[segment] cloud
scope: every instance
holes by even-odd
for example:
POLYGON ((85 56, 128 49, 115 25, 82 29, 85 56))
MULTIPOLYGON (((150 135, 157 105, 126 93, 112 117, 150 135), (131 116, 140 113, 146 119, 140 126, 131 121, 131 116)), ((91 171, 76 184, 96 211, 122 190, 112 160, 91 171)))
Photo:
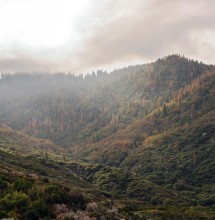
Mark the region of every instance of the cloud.
MULTIPOLYGON (((143 5, 143 1, 137 1, 136 5, 133 6, 131 1, 126 1, 126 4, 119 10, 123 10, 131 8, 131 13, 126 14, 108 22, 105 25, 101 24, 93 36, 85 42, 85 46, 80 54, 80 66, 87 66, 91 65, 95 66, 107 64, 111 64, 118 60, 127 60, 138 57, 143 60, 152 60, 158 57, 167 55, 171 53, 181 53, 189 56, 193 56, 205 59, 206 62, 210 62, 215 61, 210 59, 212 50, 215 53, 215 49, 209 40, 213 38, 215 31, 215 15, 214 11, 215 5, 214 1, 193 0, 189 1, 165 0, 152 0, 143 5), (208 41, 206 41, 207 47, 200 43, 203 34, 209 30, 211 31, 211 36, 208 34, 208 41), (209 54, 208 48, 212 49, 209 54), (205 56, 202 55, 206 52, 205 56)), ((109 16, 118 9, 109 7, 109 16)))
MULTIPOLYGON (((38 11, 40 7, 44 7, 40 16, 36 11, 33 12, 34 7, 28 2, 31 11, 26 12, 29 16, 29 22, 18 18, 18 31, 16 32, 16 16, 18 15, 14 7, 14 17, 9 18, 8 25, 4 24, 6 29, 2 35, 0 34, 0 44, 1 42, 1 36, 6 36, 0 48, 0 70, 21 71, 28 71, 32 70, 39 71, 70 71, 76 73, 104 67, 114 68, 121 64, 126 65, 137 62, 144 63, 142 62, 151 61, 163 56, 174 53, 180 53, 186 56, 201 60, 207 63, 214 63, 215 44, 214 40, 215 34, 215 15, 214 11, 215 5, 215 1, 211 0, 137 0, 133 1, 127 0, 106 0, 102 1, 96 0, 85 0, 83 4, 78 4, 78 10, 75 10, 75 4, 68 0, 53 0, 56 7, 49 10, 53 4, 48 0, 45 5, 42 1, 38 1, 30 0, 38 11), (7 39, 7 34, 11 35, 7 39)), ((19 7, 20 11, 26 4, 26 0, 19 0, 20 4, 19 7)), ((13 5, 15 1, 8 1, 13 5)))
POLYGON ((50 71, 49 67, 50 68, 48 63, 44 63, 40 61, 37 61, 33 59, 29 58, 0 58, 0 65, 1 71, 6 72, 33 72, 37 71, 41 72, 46 71, 50 71))

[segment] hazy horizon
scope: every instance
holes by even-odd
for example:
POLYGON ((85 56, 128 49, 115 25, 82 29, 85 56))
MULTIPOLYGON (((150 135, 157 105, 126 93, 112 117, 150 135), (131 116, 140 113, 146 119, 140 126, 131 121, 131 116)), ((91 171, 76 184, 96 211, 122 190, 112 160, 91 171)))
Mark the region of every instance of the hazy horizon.
POLYGON ((69 72, 77 74, 91 72, 97 69, 111 70, 125 66, 150 62, 167 55, 176 53, 210 64, 214 64, 215 41, 214 43, 215 31, 215 16, 214 12, 215 2, 211 0, 192 0, 188 1, 164 0, 136 0, 132 2, 128 0, 120 0, 116 1, 110 0, 101 1, 95 0, 72 1, 66 0, 48 0, 44 1, 40 0, 0 0, 0 71, 5 72, 69 72))

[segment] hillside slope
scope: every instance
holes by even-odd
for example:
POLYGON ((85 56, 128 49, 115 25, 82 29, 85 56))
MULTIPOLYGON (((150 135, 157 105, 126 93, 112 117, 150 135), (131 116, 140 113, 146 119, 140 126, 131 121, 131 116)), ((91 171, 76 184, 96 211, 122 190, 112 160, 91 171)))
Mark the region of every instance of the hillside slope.
POLYGON ((85 77, 62 74, 54 75, 32 75, 28 74, 14 75, 2 75, 0 82, 0 122, 6 124, 0 126, 0 146, 2 150, 15 154, 17 158, 25 161, 21 167, 16 158, 3 160, 5 164, 12 165, 15 170, 19 167, 30 170, 37 175, 46 176, 63 184, 70 184, 89 196, 102 202, 107 199, 114 199, 116 207, 123 212, 119 215, 131 219, 168 216, 172 213, 180 219, 184 216, 196 219, 200 216, 210 219, 214 218, 213 208, 215 204, 215 181, 214 177, 215 137, 215 71, 214 66, 208 65, 176 55, 171 55, 149 64, 133 66, 115 71, 110 74, 101 71, 85 77), (184 204, 186 210, 180 210, 184 204), (7 126, 20 130, 15 131, 7 126), (126 204, 131 208, 124 208, 126 204), (153 209, 152 214, 148 209, 153 209))
MULTIPOLYGON (((128 154, 138 147, 142 145, 143 141, 150 136, 162 134, 163 132, 176 129, 182 126, 189 126, 196 122, 201 130, 201 123, 198 122, 200 117, 207 117, 207 114, 215 109, 215 92, 214 88, 215 82, 215 70, 211 70, 204 73, 189 84, 174 93, 173 98, 162 104, 158 104, 153 110, 144 117, 134 117, 132 122, 126 126, 119 126, 114 133, 103 139, 95 143, 89 143, 85 145, 76 147, 73 148, 73 152, 80 157, 87 159, 89 161, 95 161, 112 165, 119 166, 122 161, 126 158, 128 154)), ((205 121, 206 125, 210 126, 210 121, 205 121)), ((214 115, 211 113, 211 119, 214 120, 214 115)), ((196 135, 196 139, 200 138, 196 135)), ((178 137, 179 139, 184 137, 178 137)))
MULTIPOLYGON (((38 219, 42 217, 55 218, 63 219, 63 216, 73 216, 74 219, 85 217, 96 217, 98 218, 102 216, 109 219, 124 217, 127 219, 141 219, 152 216, 172 216, 176 217, 185 216, 195 217, 197 213, 192 213, 188 214, 181 210, 184 205, 193 205, 192 200, 183 198, 176 195, 173 191, 157 185, 132 172, 126 172, 119 168, 114 168, 96 164, 92 165, 75 160, 67 159, 63 161, 53 157, 49 153, 49 156, 35 154, 24 156, 25 151, 21 151, 20 155, 15 152, 13 154, 0 150, 0 193, 1 197, 0 202, 0 217, 11 217, 21 219, 38 219), (164 211, 156 213, 160 206, 171 205, 175 209, 173 214, 171 208, 166 207, 164 211)), ((1 127, 10 131, 4 139, 5 146, 10 146, 11 135, 15 141, 14 135, 15 131, 4 126, 1 127)), ((213 216, 209 209, 202 209, 199 216, 213 216)), ((24 139, 17 138, 16 143, 22 149, 26 149, 22 144, 24 139)), ((8 147, 3 149, 8 151, 8 147)))
POLYGON ((128 157, 122 162, 121 166, 129 170, 132 170, 142 175, 149 180, 160 185, 164 185, 167 189, 175 189, 178 193, 188 197, 192 197, 196 202, 206 206, 215 204, 215 193, 214 189, 215 177, 214 175, 215 171, 215 165, 214 161, 215 155, 215 112, 214 110, 204 115, 191 124, 182 126, 172 129, 170 129, 160 134, 150 136, 144 140, 143 145, 142 145, 130 153, 128 157))
POLYGON ((11 128, 5 125, 0 124, 0 149, 4 150, 5 151, 14 153, 18 155, 20 154, 24 155, 28 155, 44 153, 48 152, 52 153, 56 153, 57 152, 58 154, 64 152, 64 149, 56 145, 52 142, 49 140, 36 138, 25 134, 19 131, 11 129, 11 128))
POLYGON ((126 128, 130 124, 137 119, 141 119, 160 106, 172 99, 175 93, 189 84, 206 70, 210 70, 212 67, 177 55, 173 55, 158 60, 154 63, 130 67, 115 71, 109 74, 99 71, 95 74, 84 78, 61 74, 55 75, 30 75, 26 74, 3 76, 0 82, 0 122, 22 131, 33 136, 52 140, 56 144, 69 148, 89 143, 93 143, 103 140, 122 128, 126 128))

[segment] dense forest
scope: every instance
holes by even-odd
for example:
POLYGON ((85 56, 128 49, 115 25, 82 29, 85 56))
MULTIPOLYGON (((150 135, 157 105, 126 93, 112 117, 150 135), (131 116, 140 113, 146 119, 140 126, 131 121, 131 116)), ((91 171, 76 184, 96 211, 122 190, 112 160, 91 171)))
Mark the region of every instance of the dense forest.
POLYGON ((215 67, 177 55, 170 55, 151 63, 133 66, 115 70, 109 73, 99 70, 90 74, 77 76, 69 73, 48 74, 44 73, 20 73, 14 74, 2 73, 0 81, 0 156, 1 160, 0 177, 0 217, 12 217, 20 219, 36 219, 40 217, 66 219, 82 219, 76 216, 77 212, 89 219, 118 219, 122 218, 129 219, 165 219, 169 218, 214 219, 215 195, 215 82, 215 67), (62 205, 68 212, 73 214, 63 216, 62 205))

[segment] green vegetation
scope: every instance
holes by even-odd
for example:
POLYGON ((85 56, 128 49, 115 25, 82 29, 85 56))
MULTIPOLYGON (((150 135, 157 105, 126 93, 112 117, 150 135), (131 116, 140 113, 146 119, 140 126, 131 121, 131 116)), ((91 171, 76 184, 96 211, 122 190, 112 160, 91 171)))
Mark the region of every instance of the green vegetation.
POLYGON ((1 217, 9 217, 19 219, 34 219, 45 218, 53 219, 56 215, 53 208, 54 204, 62 203, 67 205, 68 207, 72 206, 73 210, 76 209, 85 209, 88 200, 82 193, 73 190, 60 184, 54 182, 48 181, 47 184, 44 178, 32 179, 31 175, 27 176, 23 173, 14 173, 14 170, 7 170, 7 173, 1 169, 0 177, 1 181, 1 186, 0 193, 1 197, 0 202, 1 217))
POLYGON ((131 66, 108 74, 102 71, 84 77, 62 74, 51 75, 45 74, 13 74, 2 74, 0 82, 0 218, 10 217, 20 219, 55 219, 75 219, 89 217, 112 219, 215 219, 215 193, 215 99, 215 71, 214 66, 210 66, 176 55, 172 55, 145 65, 131 66))
POLYGON ((14 130, 5 125, 0 124, 0 149, 1 149, 8 152, 14 153, 18 156, 19 155, 27 155, 38 154, 47 152, 51 154, 59 154, 59 152, 64 152, 64 149, 56 145, 49 140, 47 139, 43 139, 35 138, 31 136, 29 136, 19 131, 14 130))

